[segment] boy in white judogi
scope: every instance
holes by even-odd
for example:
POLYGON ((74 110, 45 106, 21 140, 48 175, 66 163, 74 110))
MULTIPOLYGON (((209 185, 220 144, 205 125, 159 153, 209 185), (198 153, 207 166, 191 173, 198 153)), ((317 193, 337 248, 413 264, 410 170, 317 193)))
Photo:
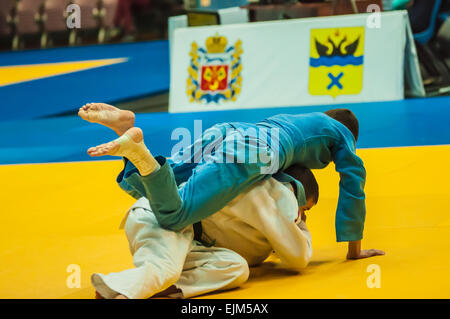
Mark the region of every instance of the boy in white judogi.
POLYGON ((286 268, 301 269, 307 265, 311 257, 312 251, 310 234, 301 216, 317 202, 318 190, 314 177, 310 171, 302 168, 293 167, 289 173, 297 177, 306 187, 294 190, 308 196, 307 205, 299 208, 292 184, 280 182, 273 178, 259 183, 233 200, 222 210, 202 221, 203 234, 200 240, 207 241, 215 240, 215 246, 207 247, 194 239, 194 228, 190 226, 179 232, 168 231, 159 226, 146 198, 140 198, 130 210, 123 222, 136 268, 106 275, 96 273, 92 277, 92 282, 98 293, 105 298, 148 298, 169 288, 177 288, 165 294, 174 297, 182 297, 187 298, 214 291, 235 288, 247 281, 249 273, 249 267, 261 263, 274 251, 286 268))
MULTIPOLYGON (((92 277, 92 282, 98 293, 105 298, 147 298, 162 292, 174 297, 190 297, 221 289, 229 289, 241 285, 248 279, 249 271, 248 266, 263 262, 273 250, 287 267, 297 269, 305 267, 311 258, 311 238, 304 222, 304 212, 316 204, 318 199, 318 186, 310 170, 293 167, 286 170, 287 174, 280 172, 272 178, 258 182, 232 200, 217 213, 203 220, 203 237, 193 225, 175 232, 160 227, 147 199, 141 197, 130 210, 123 222, 136 268, 106 275, 96 273, 92 277), (214 239, 215 245, 204 244, 208 240, 214 239), (167 288, 176 286, 176 293, 167 288)), ((121 138, 115 141, 89 149, 88 153, 92 156, 100 156, 109 154, 127 157, 137 168, 142 177, 158 168, 158 164, 143 143, 142 131, 134 127, 134 113, 103 104, 90 104, 80 109, 80 115, 86 120, 104 125, 114 130, 121 138)), ((141 187, 137 178, 135 191, 141 187)))

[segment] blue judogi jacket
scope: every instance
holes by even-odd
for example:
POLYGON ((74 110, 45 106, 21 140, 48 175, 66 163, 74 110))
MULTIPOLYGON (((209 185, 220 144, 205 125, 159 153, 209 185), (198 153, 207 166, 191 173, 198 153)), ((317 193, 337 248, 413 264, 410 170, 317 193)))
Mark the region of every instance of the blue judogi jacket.
MULTIPOLYGON (((237 143, 248 148, 236 147, 227 154, 238 157, 247 157, 241 150, 254 152, 252 144, 248 141, 258 137, 260 131, 270 131, 277 128, 279 135, 279 141, 268 140, 269 147, 277 152, 278 164, 278 174, 261 174, 261 169, 266 163, 217 163, 214 153, 205 163, 179 162, 161 157, 155 157, 161 165, 160 169, 147 176, 140 176, 137 170, 130 162, 126 163, 125 169, 119 176, 117 181, 124 190, 136 198, 143 196, 148 198, 152 209, 161 226, 168 229, 178 230, 200 221, 218 211, 234 198, 257 182, 274 176, 280 178, 280 172, 294 164, 299 164, 311 169, 323 168, 333 161, 340 176, 339 190, 340 189, 335 221, 337 241, 356 241, 362 239, 365 219, 365 198, 364 189, 366 174, 362 160, 355 154, 356 144, 352 133, 342 124, 323 113, 311 113, 302 115, 277 115, 264 120, 256 124, 238 122, 220 124, 211 128, 226 136, 226 129, 230 128, 247 132, 253 128, 256 136, 238 136, 237 143), (183 187, 177 188, 183 182, 183 187)), ((294 181, 297 185, 297 198, 300 206, 306 204, 303 186, 298 181, 294 181)), ((202 139, 203 145, 197 152, 201 152, 212 143, 208 138, 202 139)), ((191 147, 194 151, 191 155, 192 160, 196 155, 195 147, 191 147)), ((208 135, 208 130, 203 134, 208 135)))
POLYGON ((330 162, 334 162, 336 171, 340 174, 339 193, 339 198, 336 213, 335 222, 337 241, 356 241, 362 239, 365 219, 365 196, 364 189, 366 177, 366 172, 362 161, 356 154, 356 143, 353 134, 342 124, 323 113, 311 113, 302 115, 276 115, 257 124, 263 126, 280 128, 280 145, 284 148, 285 162, 280 167, 280 171, 295 163, 300 164, 311 169, 320 169, 326 167, 330 162))

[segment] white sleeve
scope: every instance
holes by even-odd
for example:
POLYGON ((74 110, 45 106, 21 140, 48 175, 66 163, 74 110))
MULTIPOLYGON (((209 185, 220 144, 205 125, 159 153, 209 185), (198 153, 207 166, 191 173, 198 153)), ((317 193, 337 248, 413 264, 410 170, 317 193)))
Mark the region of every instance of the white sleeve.
MULTIPOLYGON (((297 225, 294 220, 288 217, 290 215, 296 215, 296 212, 290 212, 293 214, 286 214, 280 210, 280 208, 273 205, 261 205, 255 214, 251 214, 251 218, 246 219, 251 225, 261 231, 270 244, 273 249, 282 262, 283 267, 294 269, 301 269, 306 267, 310 260, 312 255, 311 235, 304 222, 302 221, 297 225)), ((291 206, 289 209, 295 210, 297 206, 291 206)), ((284 209, 289 208, 284 206, 284 209)))
POLYGON ((287 220, 283 214, 277 214, 279 215, 278 219, 279 223, 271 223, 271 225, 265 225, 266 230, 265 234, 276 254, 280 259, 283 267, 294 269, 301 269, 307 266, 311 258, 312 254, 311 235, 304 222, 303 221, 297 225, 294 221, 287 220))
POLYGON ((301 222, 297 224, 297 226, 305 235, 306 236, 309 243, 310 244, 311 244, 312 238, 311 239, 311 234, 307 227, 305 222, 303 221, 299 221, 301 222))
POLYGON ((250 191, 242 195, 230 208, 238 218, 256 229, 263 235, 282 262, 283 266, 293 269, 300 269, 306 267, 312 256, 311 236, 303 221, 298 226, 295 222, 298 216, 298 204, 296 199, 292 192, 286 187, 273 179, 270 179, 257 185, 250 191))

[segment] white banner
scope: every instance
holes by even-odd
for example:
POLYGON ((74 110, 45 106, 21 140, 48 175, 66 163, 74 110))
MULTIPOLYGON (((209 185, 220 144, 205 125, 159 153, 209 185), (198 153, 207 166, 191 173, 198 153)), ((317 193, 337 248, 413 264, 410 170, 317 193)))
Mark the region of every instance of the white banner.
POLYGON ((171 59, 170 112, 181 112, 287 106, 293 106, 397 100, 404 98, 404 63, 407 14, 403 11, 384 13, 366 14, 241 24, 176 29, 173 40, 173 54, 171 59))

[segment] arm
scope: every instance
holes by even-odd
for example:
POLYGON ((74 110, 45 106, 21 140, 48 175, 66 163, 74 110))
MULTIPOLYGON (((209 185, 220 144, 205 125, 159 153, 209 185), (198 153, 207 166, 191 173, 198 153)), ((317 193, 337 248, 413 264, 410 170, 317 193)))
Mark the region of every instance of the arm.
POLYGON ((292 269, 301 269, 307 266, 311 258, 312 254, 311 236, 303 221, 297 226, 295 220, 298 215, 298 206, 295 198, 289 189, 282 185, 279 185, 281 192, 277 197, 272 194, 264 193, 258 194, 258 202, 255 201, 250 214, 249 210, 243 217, 248 224, 262 232, 276 254, 280 259, 283 266, 292 269), (274 204, 273 197, 278 198, 274 204))
POLYGON ((373 249, 367 250, 361 250, 361 241, 364 227, 365 215, 365 198, 364 189, 366 176, 366 172, 362 161, 354 152, 344 146, 336 152, 335 157, 336 171, 340 173, 339 196, 338 206, 336 214, 336 232, 338 241, 349 241, 347 259, 356 259, 365 258, 378 255, 384 255, 383 251, 373 249))
MULTIPOLYGON (((311 259, 312 255, 311 235, 304 222, 300 222, 298 225, 291 221, 284 220, 287 222, 282 229, 281 227, 277 233, 274 228, 272 233, 266 235, 272 247, 279 258, 283 266, 287 268, 298 270, 305 268, 311 259)), ((285 219, 285 217, 283 216, 279 218, 285 219)))
POLYGON ((339 193, 338 205, 337 206, 335 223, 337 240, 338 242, 347 241, 358 241, 362 239, 363 233, 366 210, 365 205, 365 196, 364 189, 366 177, 366 172, 362 161, 353 151, 349 149, 347 145, 343 145, 334 153, 334 159, 336 171, 340 174, 339 193))

